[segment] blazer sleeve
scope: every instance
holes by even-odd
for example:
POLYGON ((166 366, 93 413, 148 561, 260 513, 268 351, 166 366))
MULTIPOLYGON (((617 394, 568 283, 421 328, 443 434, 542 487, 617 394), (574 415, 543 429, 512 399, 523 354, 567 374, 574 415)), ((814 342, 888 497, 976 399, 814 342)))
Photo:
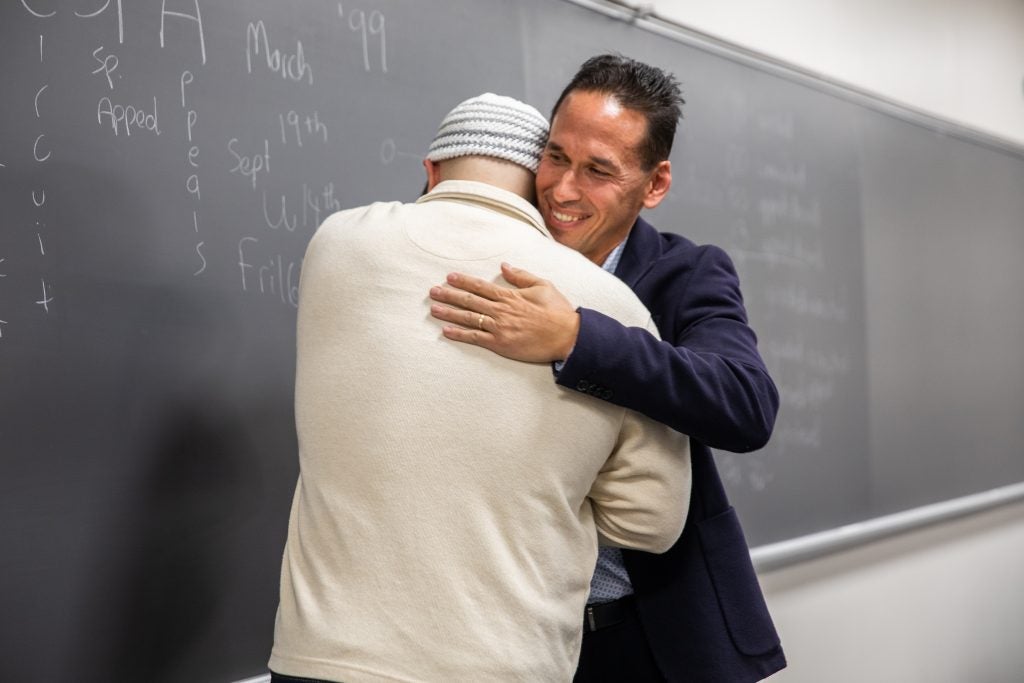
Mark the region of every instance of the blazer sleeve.
POLYGON ((757 350, 757 338, 748 324, 737 274, 729 256, 716 246, 698 247, 692 266, 678 257, 674 263, 658 263, 634 290, 651 311, 664 342, 640 327, 627 327, 597 311, 580 308, 580 329, 575 348, 557 374, 557 383, 596 396, 645 415, 711 447, 736 452, 747 452, 763 447, 770 437, 779 405, 778 392, 757 350))
POLYGON ((615 449, 603 466, 589 493, 600 544, 657 553, 662 553, 671 548, 681 534, 687 517, 692 481, 689 440, 686 436, 632 411, 626 411, 615 449))

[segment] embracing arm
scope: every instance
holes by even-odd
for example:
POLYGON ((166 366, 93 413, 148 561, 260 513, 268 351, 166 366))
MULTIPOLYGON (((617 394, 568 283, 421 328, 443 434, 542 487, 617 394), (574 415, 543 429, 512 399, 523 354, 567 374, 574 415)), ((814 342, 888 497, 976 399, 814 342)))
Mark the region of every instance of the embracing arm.
POLYGON ((574 389, 600 387, 609 401, 636 410, 714 448, 743 453, 763 447, 771 434, 779 404, 778 393, 757 350, 755 333, 748 325, 736 274, 729 257, 721 250, 709 246, 686 272, 665 269, 655 280, 640 283, 636 292, 652 311, 665 342, 641 329, 627 327, 598 312, 580 308, 580 327, 574 349, 558 375, 558 383, 574 389))
POLYGON ((662 554, 672 547, 680 535, 686 520, 692 484, 690 449, 688 437, 639 414, 626 411, 615 449, 602 468, 588 494, 601 544, 662 554))
POLYGON ((636 410, 711 447, 737 452, 747 452, 763 447, 771 434, 778 406, 778 395, 774 385, 763 366, 738 361, 713 351, 709 352, 658 340, 639 328, 626 327, 598 312, 580 308, 581 324, 576 346, 556 379, 559 384, 595 395, 622 406, 636 410))
POLYGON ((557 383, 637 411, 711 447, 741 453, 764 447, 771 433, 779 405, 778 393, 757 350, 755 333, 748 325, 737 276, 727 253, 715 247, 704 247, 693 263, 666 261, 635 287, 636 293, 652 313, 665 342, 641 328, 628 327, 599 312, 583 308, 574 311, 553 285, 526 272, 503 264, 502 273, 513 289, 454 273, 445 286, 431 290, 433 316, 454 324, 446 327, 443 334, 453 340, 474 344, 514 359, 535 362, 566 361, 557 374, 557 383))

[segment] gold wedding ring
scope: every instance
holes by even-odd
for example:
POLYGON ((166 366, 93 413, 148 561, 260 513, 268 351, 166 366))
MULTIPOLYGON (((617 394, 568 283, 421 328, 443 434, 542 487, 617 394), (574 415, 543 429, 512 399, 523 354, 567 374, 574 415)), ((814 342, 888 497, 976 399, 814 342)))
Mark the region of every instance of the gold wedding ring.
POLYGON ((478 329, 482 331, 483 331, 483 327, 484 319, 485 318, 484 314, 480 314, 478 320, 478 329))

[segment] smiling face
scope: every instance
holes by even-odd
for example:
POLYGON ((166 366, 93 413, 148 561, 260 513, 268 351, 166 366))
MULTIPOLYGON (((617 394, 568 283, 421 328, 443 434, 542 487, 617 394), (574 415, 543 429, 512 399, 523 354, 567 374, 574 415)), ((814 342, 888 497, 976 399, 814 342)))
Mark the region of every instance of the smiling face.
POLYGON ((600 92, 574 91, 562 101, 552 122, 550 134, 536 177, 538 206, 547 226, 557 241, 582 253, 600 266, 610 253, 627 235, 642 208, 653 208, 663 199, 671 184, 671 168, 669 160, 660 162, 651 169, 644 170, 639 151, 647 133, 647 121, 642 113, 622 107, 615 98, 600 92))

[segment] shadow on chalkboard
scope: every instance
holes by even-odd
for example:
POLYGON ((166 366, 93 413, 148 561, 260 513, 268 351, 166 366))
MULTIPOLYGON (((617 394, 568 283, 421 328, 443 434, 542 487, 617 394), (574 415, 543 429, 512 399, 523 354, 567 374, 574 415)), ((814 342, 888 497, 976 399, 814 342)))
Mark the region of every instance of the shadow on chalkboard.
POLYGON ((151 451, 136 454, 144 465, 136 472, 137 480, 126 498, 109 502, 110 538, 102 550, 88 592, 92 599, 77 630, 82 636, 72 669, 77 680, 121 680, 163 681, 202 680, 215 672, 189 669, 199 662, 218 661, 217 649, 230 650, 230 634, 224 617, 233 571, 233 535, 244 521, 246 493, 260 490, 246 456, 248 439, 242 427, 226 414, 179 402, 167 409, 151 439, 151 451))
MULTIPOLYGON (((17 363, 9 356, 0 369, 19 401, 5 401, 5 436, 17 451, 13 508, 32 514, 18 548, 18 581, 8 605, 20 616, 25 643, 51 642, 48 662, 13 654, 3 667, 10 680, 140 681, 227 680, 240 677, 231 662, 259 662, 269 656, 280 556, 296 464, 289 367, 268 369, 267 351, 241 341, 246 322, 238 304, 213 281, 194 282, 190 271, 180 272, 174 246, 147 232, 155 222, 132 192, 100 173, 74 166, 50 167, 50 198, 59 209, 51 222, 55 296, 50 314, 26 325, 33 343, 19 346, 17 363), (49 594, 50 612, 37 609, 40 585, 49 594), (46 416, 60 416, 57 428, 46 416)), ((26 174, 20 188, 29 189, 38 178, 26 174)))

